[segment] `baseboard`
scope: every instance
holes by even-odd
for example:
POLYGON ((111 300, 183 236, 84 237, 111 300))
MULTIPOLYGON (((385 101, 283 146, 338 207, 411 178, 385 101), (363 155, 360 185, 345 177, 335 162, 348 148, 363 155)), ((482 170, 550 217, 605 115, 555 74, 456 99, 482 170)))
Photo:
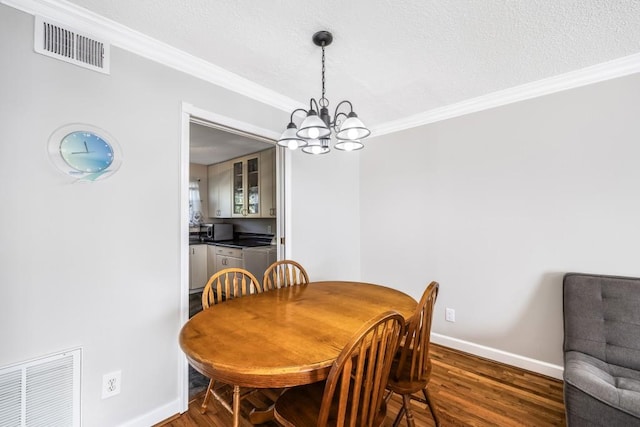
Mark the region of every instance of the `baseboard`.
POLYGON ((180 407, 180 400, 177 399, 138 417, 120 425, 120 427, 149 427, 165 420, 181 412, 180 407))
POLYGON ((485 358, 516 367, 527 370, 558 379, 562 379, 563 375, 563 367, 523 356, 462 340, 435 333, 431 333, 431 342, 437 344, 485 358))

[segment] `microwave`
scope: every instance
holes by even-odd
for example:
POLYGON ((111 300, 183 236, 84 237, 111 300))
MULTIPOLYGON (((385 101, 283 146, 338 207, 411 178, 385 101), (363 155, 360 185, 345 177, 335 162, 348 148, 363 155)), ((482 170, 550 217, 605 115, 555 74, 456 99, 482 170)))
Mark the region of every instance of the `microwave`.
POLYGON ((233 240, 233 224, 228 224, 220 223, 218 224, 202 224, 200 228, 200 232, 201 236, 204 240, 215 241, 233 240))

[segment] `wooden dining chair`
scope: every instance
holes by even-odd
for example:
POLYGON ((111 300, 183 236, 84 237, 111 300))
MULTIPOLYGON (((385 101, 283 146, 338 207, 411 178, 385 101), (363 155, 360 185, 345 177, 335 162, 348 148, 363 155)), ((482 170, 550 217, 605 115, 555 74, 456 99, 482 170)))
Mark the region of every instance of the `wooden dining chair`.
MULTIPOLYGON (((219 271, 210 277, 202 293, 202 306, 204 311, 213 305, 249 294, 262 292, 262 287, 253 274, 246 270, 239 268, 227 268, 219 271)), ((201 407, 201 413, 206 412, 208 401, 213 391, 215 381, 210 379, 201 407)))
POLYGON ((275 419, 285 427, 308 426, 348 426, 377 427, 383 424, 386 414, 386 403, 384 397, 385 384, 388 380, 392 362, 404 325, 404 318, 395 311, 388 311, 365 323, 345 346, 331 368, 327 380, 288 389, 276 401, 274 413, 275 419))
POLYGON ((263 286, 265 291, 285 287, 310 283, 307 272, 298 262, 291 260, 281 260, 273 263, 265 271, 263 279, 263 286))
POLYGON ((437 282, 433 281, 427 287, 416 309, 407 326, 404 341, 401 345, 394 359, 387 387, 390 392, 387 397, 387 402, 394 392, 403 396, 403 406, 399 412, 393 424, 394 427, 398 426, 403 415, 406 415, 408 427, 414 427, 415 424, 410 403, 411 399, 419 400, 429 407, 436 426, 440 426, 438 416, 427 388, 429 382, 432 367, 429 355, 430 335, 433 311, 437 297, 439 286, 437 282), (412 395, 421 391, 425 399, 412 395))
POLYGON ((241 268, 228 268, 219 271, 210 277, 202 293, 202 305, 203 309, 207 309, 212 305, 248 294, 262 292, 262 287, 260 283, 253 274, 248 271, 241 268))

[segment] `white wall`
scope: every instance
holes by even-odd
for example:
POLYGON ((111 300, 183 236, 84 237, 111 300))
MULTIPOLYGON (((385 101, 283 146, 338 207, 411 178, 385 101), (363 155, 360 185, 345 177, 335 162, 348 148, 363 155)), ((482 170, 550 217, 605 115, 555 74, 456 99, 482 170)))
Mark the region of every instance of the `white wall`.
POLYGON ((296 151, 291 154, 291 174, 290 200, 292 207, 290 214, 291 230, 291 239, 287 242, 288 257, 296 260, 304 265, 312 281, 333 279, 360 280, 360 229, 358 225, 360 216, 358 175, 359 169, 359 152, 342 152, 334 150, 325 155, 313 156, 296 151))
POLYGON ((76 346, 83 347, 82 398, 83 426, 152 425, 164 411, 174 413, 179 395, 178 368, 181 355, 177 340, 180 324, 180 168, 181 110, 183 102, 267 129, 284 125, 289 115, 112 47, 111 75, 104 75, 33 53, 33 17, 0 4, 0 50, 4 58, 0 67, 0 213, 0 367, 76 346), (105 129, 120 141, 125 160, 119 172, 103 181, 87 184, 72 184, 48 162, 46 146, 50 134, 61 125, 76 122, 88 123, 105 129), (122 369, 122 394, 101 401, 102 374, 122 369))
POLYGON ((562 366, 562 276, 568 271, 639 276, 638 254, 640 206, 640 121, 638 117, 640 74, 626 77, 372 139, 362 154, 360 167, 361 205, 361 266, 363 279, 395 286, 418 298, 430 280, 439 280, 441 287, 432 331, 472 344, 467 349, 482 351, 481 346, 519 356, 562 366), (456 309, 457 323, 444 322, 444 307, 456 309))

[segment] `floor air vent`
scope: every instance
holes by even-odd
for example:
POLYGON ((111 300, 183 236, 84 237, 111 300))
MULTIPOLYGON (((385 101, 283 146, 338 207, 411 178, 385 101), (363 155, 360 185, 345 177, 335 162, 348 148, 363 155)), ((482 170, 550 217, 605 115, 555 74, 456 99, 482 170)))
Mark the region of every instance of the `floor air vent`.
POLYGON ((0 427, 80 427, 80 371, 81 349, 70 351, 6 367, 0 368, 0 427))
POLYGON ((76 31, 36 15, 35 24, 34 49, 38 53, 68 62, 83 67, 104 73, 109 75, 110 44, 85 34, 81 34, 76 31))

